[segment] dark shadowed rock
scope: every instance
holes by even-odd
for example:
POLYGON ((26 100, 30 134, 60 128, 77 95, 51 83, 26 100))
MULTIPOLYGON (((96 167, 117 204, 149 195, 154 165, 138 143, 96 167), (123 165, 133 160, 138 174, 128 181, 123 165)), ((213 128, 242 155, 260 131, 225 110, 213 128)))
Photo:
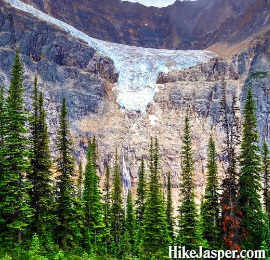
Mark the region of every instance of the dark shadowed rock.
POLYGON ((263 35, 270 30, 270 22, 268 18, 270 10, 270 4, 268 0, 208 0, 186 1, 177 1, 173 4, 165 8, 147 7, 137 3, 123 2, 119 0, 68 0, 64 1, 60 0, 23 0, 23 2, 30 4, 54 17, 66 22, 83 31, 90 36, 103 40, 137 46, 157 48, 178 49, 204 49, 219 43, 231 45, 236 45, 244 42, 246 47, 251 39, 245 42, 250 37, 255 38, 263 35))

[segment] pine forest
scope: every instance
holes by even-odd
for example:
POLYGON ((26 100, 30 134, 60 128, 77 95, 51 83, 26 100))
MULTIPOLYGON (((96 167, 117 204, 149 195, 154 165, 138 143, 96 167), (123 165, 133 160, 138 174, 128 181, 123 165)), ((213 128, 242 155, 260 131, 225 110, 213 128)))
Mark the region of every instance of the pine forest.
MULTIPOLYGON (((221 170, 218 164, 215 139, 210 134, 207 152, 207 158, 205 191, 200 203, 196 202, 194 161, 193 156, 196 151, 192 150, 193 137, 191 133, 190 112, 186 111, 182 140, 174 140, 181 144, 181 178, 178 191, 178 207, 174 209, 174 200, 172 193, 171 173, 163 173, 160 166, 159 145, 158 136, 149 136, 149 146, 148 157, 140 159, 137 185, 124 194, 119 157, 119 151, 115 150, 113 163, 107 165, 101 182, 98 161, 99 154, 98 141, 93 135, 89 140, 84 166, 76 156, 69 127, 68 110, 64 97, 59 115, 57 138, 54 144, 55 156, 52 152, 43 94, 40 90, 37 75, 33 80, 31 110, 27 111, 24 100, 23 67, 18 50, 12 68, 10 86, 0 88, 0 259, 58 260, 115 259, 142 259, 149 260, 169 258, 168 247, 177 245, 192 250, 197 248, 224 250, 265 250, 267 256, 270 260, 270 153, 266 142, 260 147, 252 88, 248 88, 244 107, 240 112, 242 116, 241 132, 239 132, 237 98, 233 97, 230 108, 227 101, 225 85, 220 103, 223 129, 226 139, 223 145, 223 159, 225 167, 221 170)), ((254 72, 249 77, 254 80, 264 76, 264 72, 254 72)))

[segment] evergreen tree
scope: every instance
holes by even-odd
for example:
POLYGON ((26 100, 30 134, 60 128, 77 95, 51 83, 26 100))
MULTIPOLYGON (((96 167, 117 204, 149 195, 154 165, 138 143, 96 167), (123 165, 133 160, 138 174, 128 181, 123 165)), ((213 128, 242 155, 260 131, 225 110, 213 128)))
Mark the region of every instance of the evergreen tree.
POLYGON ((146 188, 145 163, 143 158, 142 158, 139 170, 138 176, 139 178, 137 186, 137 198, 135 202, 136 208, 136 224, 138 231, 138 235, 140 236, 142 231, 143 225, 143 219, 145 207, 146 193, 146 188))
POLYGON ((82 163, 80 163, 79 166, 78 172, 77 187, 77 191, 78 189, 77 193, 78 199, 81 199, 82 197, 82 190, 83 176, 82 163))
POLYGON ((90 139, 89 143, 87 155, 87 162, 84 177, 85 175, 83 195, 84 209, 85 226, 84 237, 87 250, 96 254, 102 250, 103 244, 103 233, 104 229, 103 212, 103 207, 101 201, 101 195, 99 189, 99 178, 96 171, 96 142, 94 138, 92 141, 90 139))
POLYGON ((225 173, 226 175, 221 184, 222 192, 220 200, 221 208, 221 215, 222 235, 224 240, 225 248, 231 250, 241 250, 241 234, 243 231, 241 225, 241 220, 242 214, 239 207, 238 198, 238 193, 239 187, 238 182, 237 159, 236 151, 239 144, 239 134, 238 119, 236 113, 239 109, 236 105, 236 97, 233 95, 231 108, 228 114, 228 110, 226 91, 225 84, 222 90, 223 91, 221 103, 221 114, 223 117, 222 123, 225 130, 226 138, 225 143, 226 145, 224 151, 225 159, 229 163, 225 173))
POLYGON ((261 249, 264 249, 266 253, 266 258, 270 256, 270 225, 269 227, 270 219, 270 203, 269 182, 269 169, 270 165, 269 150, 268 146, 266 142, 264 142, 262 149, 262 167, 263 187, 263 201, 265 213, 264 220, 264 233, 262 242, 261 247, 261 249))
POLYGON ((265 141, 262 148, 262 158, 263 176, 263 201, 265 209, 265 211, 268 217, 268 220, 270 217, 270 192, 269 194, 270 188, 269 172, 270 166, 269 149, 267 144, 265 141))
POLYGON ((134 213, 132 197, 131 190, 128 190, 127 202, 126 209, 125 231, 126 233, 126 242, 125 249, 126 255, 130 256, 132 255, 135 242, 135 217, 134 213))
POLYGON ((112 198, 112 203, 110 212, 111 220, 111 230, 112 242, 113 252, 116 256, 120 256, 121 252, 121 240, 124 233, 124 225, 125 219, 123 206, 122 195, 122 185, 120 173, 120 166, 118 160, 118 155, 116 150, 115 160, 113 168, 113 172, 114 176, 113 177, 112 198))
POLYGON ((3 86, 0 85, 0 149, 3 145, 4 143, 4 139, 5 123, 4 117, 5 111, 5 105, 4 90, 3 86))
POLYGON ((111 205, 111 201, 110 182, 110 168, 108 164, 106 166, 105 180, 104 191, 104 223, 105 227, 104 231, 105 241, 106 252, 108 252, 109 247, 111 240, 111 217, 110 213, 111 209, 110 210, 111 205))
POLYGON ((1 150, 1 156, 3 167, 2 176, 0 184, 0 196, 1 200, 0 207, 0 214, 1 218, 0 222, 1 228, 1 237, 7 242, 16 243, 21 243, 23 233, 29 225, 32 219, 33 211, 30 205, 28 191, 32 188, 30 182, 25 178, 28 173, 29 175, 30 168, 29 157, 30 155, 28 142, 26 136, 27 131, 26 126, 27 120, 27 116, 24 105, 23 92, 24 92, 23 79, 23 70, 18 51, 17 50, 12 70, 12 75, 11 82, 6 103, 6 109, 2 116, 4 117, 4 127, 2 135, 3 140, 1 150))
POLYGON ((31 225, 32 232, 44 238, 50 236, 52 233, 52 227, 54 218, 52 213, 53 209, 53 203, 54 201, 52 189, 51 157, 49 145, 49 135, 46 120, 46 113, 44 109, 42 93, 39 93, 38 88, 37 77, 35 77, 34 84, 33 96, 32 111, 30 119, 31 145, 31 157, 30 159, 32 170, 28 176, 33 188, 30 190, 31 206, 35 211, 33 223, 31 225))
POLYGON ((191 138, 189 122, 189 118, 190 117, 186 116, 185 121, 184 133, 182 141, 183 142, 182 151, 182 181, 180 186, 180 190, 181 204, 178 209, 179 213, 179 223, 178 221, 179 228, 177 240, 180 245, 184 246, 188 249, 192 249, 197 248, 201 244, 201 240, 200 236, 199 227, 198 215, 196 207, 194 189, 195 189, 193 173, 193 159, 191 138))
POLYGON ((155 138, 155 142, 153 145, 153 140, 151 137, 150 150, 149 166, 150 176, 146 198, 143 220, 144 225, 143 230, 143 241, 142 243, 144 256, 148 259, 154 255, 157 259, 162 259, 164 254, 167 254, 167 247, 170 243, 170 240, 166 218, 165 210, 165 206, 160 179, 159 151, 157 138, 155 138))
POLYGON ((66 101, 67 100, 63 99, 60 115, 59 123, 58 134, 56 142, 57 154, 57 163, 59 175, 57 177, 56 190, 57 200, 56 214, 57 216, 57 225, 56 230, 57 240, 58 244, 62 247, 70 246, 73 239, 72 225, 73 223, 73 215, 74 211, 73 206, 73 196, 74 190, 73 183, 71 179, 74 174, 74 159, 72 155, 73 151, 73 146, 69 130, 68 116, 66 106, 66 101))
POLYGON ((258 141, 257 123, 254 104, 251 89, 248 89, 247 96, 244 108, 243 131, 241 147, 240 161, 241 171, 239 182, 239 190, 240 196, 239 201, 243 217, 243 222, 242 224, 245 231, 243 242, 243 248, 251 250, 256 250, 260 248, 262 240, 263 228, 263 216, 262 207, 260 199, 261 198, 260 193, 262 189, 261 184, 261 164, 259 152, 258 141))
POLYGON ((96 137, 94 136, 92 141, 91 144, 91 148, 93 155, 92 153, 93 163, 96 170, 98 167, 97 160, 98 162, 98 148, 96 140, 96 137))
POLYGON ((85 246, 85 243, 83 235, 83 230, 85 230, 84 206, 83 195, 83 180, 84 182, 82 165, 83 164, 79 163, 78 170, 78 177, 76 185, 76 196, 73 200, 74 205, 73 207, 72 226, 72 232, 74 235, 73 242, 74 240, 73 244, 82 248, 85 246))
POLYGON ((167 219, 168 227, 169 234, 172 241, 174 240, 174 223, 173 210, 172 193, 171 176, 170 172, 169 174, 168 172, 167 183, 167 193, 166 210, 166 215, 167 219))
POLYGON ((203 201, 201 205, 201 217, 203 230, 202 234, 204 239, 208 242, 209 248, 214 249, 218 249, 220 244, 220 239, 221 235, 220 228, 220 219, 219 215, 220 211, 219 206, 219 196, 218 173, 218 169, 216 159, 217 155, 216 152, 215 143, 211 135, 209 140, 208 147, 208 153, 207 172, 206 187, 204 196, 203 201))
MULTIPOLYGON (((4 118, 5 108, 4 89, 1 85, 0 90, 0 188, 3 182, 4 184, 4 174, 5 176, 4 168, 4 153, 2 152, 4 148, 3 145, 4 145, 4 141, 5 123, 5 116, 4 118)), ((5 198, 4 196, 0 196, 0 230, 4 230, 6 223, 4 217, 4 211, 2 207, 1 209, 1 205, 4 204, 5 200, 5 198)), ((1 233, 0 235, 0 244, 1 242, 1 233)), ((0 194, 2 194, 1 191, 0 189, 0 194)))

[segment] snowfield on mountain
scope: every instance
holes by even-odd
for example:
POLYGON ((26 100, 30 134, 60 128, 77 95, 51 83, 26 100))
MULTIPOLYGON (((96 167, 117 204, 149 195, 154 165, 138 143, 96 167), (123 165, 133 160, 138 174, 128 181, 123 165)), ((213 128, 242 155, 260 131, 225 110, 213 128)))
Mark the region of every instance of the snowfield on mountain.
POLYGON ((211 58, 218 57, 215 53, 203 50, 178 50, 156 49, 131 46, 107 42, 90 37, 81 31, 66 23, 52 17, 18 0, 4 0, 14 7, 23 11, 30 13, 38 18, 51 23, 61 28, 72 35, 88 43, 92 47, 97 50, 102 54, 112 59, 114 63, 116 70, 119 75, 118 81, 115 85, 115 89, 117 93, 117 103, 123 108, 130 110, 144 111, 149 103, 153 102, 154 96, 158 90, 158 86, 156 83, 157 78, 160 73, 166 73, 175 70, 179 70, 192 67, 202 63, 207 63, 211 58))

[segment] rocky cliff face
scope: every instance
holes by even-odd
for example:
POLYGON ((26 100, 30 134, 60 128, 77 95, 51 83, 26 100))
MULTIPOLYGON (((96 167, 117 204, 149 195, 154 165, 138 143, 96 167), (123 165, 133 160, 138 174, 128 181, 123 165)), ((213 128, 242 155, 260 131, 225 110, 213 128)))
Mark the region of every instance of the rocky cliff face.
MULTIPOLYGON (((269 37, 258 39, 247 49, 227 59, 216 58, 205 64, 199 65, 191 68, 159 75, 157 82, 158 91, 154 97, 154 102, 148 105, 145 112, 121 109, 116 101, 116 94, 113 89, 113 83, 117 81, 118 76, 115 72, 113 62, 83 42, 73 37, 56 27, 13 8, 1 0, 0 11, 0 79, 6 87, 9 83, 11 66, 16 48, 21 52, 25 71, 25 81, 27 106, 29 107, 34 74, 38 74, 41 89, 45 95, 52 142, 54 140, 60 104, 63 97, 67 98, 72 135, 74 139, 77 161, 84 161, 88 137, 95 135, 98 141, 100 155, 99 160, 101 177, 104 171, 104 166, 107 162, 111 163, 114 152, 116 148, 120 151, 123 181, 126 188, 136 184, 139 161, 142 157, 148 157, 149 137, 157 135, 160 143, 161 167, 164 179, 169 170, 172 174, 174 188, 178 186, 180 176, 181 154, 181 141, 184 119, 187 109, 190 109, 194 151, 196 182, 198 196, 202 191, 204 186, 207 142, 211 132, 217 142, 219 154, 219 162, 222 176, 222 149, 223 131, 220 121, 220 107, 221 85, 225 82, 229 99, 235 94, 239 99, 239 106, 243 107, 246 90, 249 82, 248 77, 249 73, 256 71, 270 71, 270 44, 269 37)), ((262 139, 269 141, 269 112, 270 74, 268 77, 254 82, 252 88, 256 102, 259 130, 262 139)))
POLYGON ((123 2, 119 0, 70 1, 72 0, 65 1, 37 0, 26 0, 25 3, 30 4, 47 13, 63 21, 70 23, 77 28, 83 31, 92 37, 113 42, 145 47, 162 48, 175 48, 187 38, 189 33, 192 29, 196 20, 197 20, 201 11, 201 5, 205 8, 209 3, 197 4, 197 2, 180 2, 175 6, 176 12, 163 7, 162 9, 151 7, 148 8, 140 4, 127 2, 123 2), (182 19, 178 22, 179 13, 182 19))
MULTIPOLYGON (((204 186, 208 137, 212 134, 217 143, 218 154, 220 169, 220 178, 223 174, 223 151, 224 131, 220 122, 221 117, 220 110, 221 86, 225 83, 230 107, 231 97, 236 94, 238 101, 238 106, 243 107, 246 92, 249 82, 248 75, 255 71, 270 71, 269 41, 265 41, 242 53, 225 60, 219 59, 191 68, 160 75, 158 80, 159 90, 155 96, 154 102, 148 106, 146 113, 140 113, 133 111, 119 110, 111 101, 102 119, 98 114, 92 114, 82 119, 77 121, 78 131, 94 133, 100 141, 100 151, 103 156, 100 160, 104 161, 111 157, 111 146, 116 147, 124 153, 124 161, 128 174, 124 172, 125 176, 130 176, 131 184, 136 184, 140 157, 147 157, 148 152, 149 136, 158 136, 160 144, 161 166, 164 178, 169 171, 173 174, 173 187, 177 188, 180 179, 181 167, 181 141, 185 116, 188 109, 190 110, 195 164, 197 195, 201 194, 204 186)), ((269 141, 269 87, 270 77, 254 82, 252 88, 256 102, 260 139, 269 141)), ((239 114, 239 126, 241 126, 241 114, 239 114)))
MULTIPOLYGON (((127 2, 123 2, 119 0, 68 0, 64 1, 58 0, 22 0, 26 3, 30 4, 54 17, 66 22, 83 31, 87 34, 96 38, 113 42, 145 47, 175 49, 203 49, 218 44, 223 44, 220 53, 224 52, 224 45, 237 46, 240 44, 247 46, 251 39, 250 38, 262 37, 270 28, 269 13, 270 15, 270 4, 268 0, 208 0, 186 1, 176 1, 173 5, 163 8, 146 7, 140 4, 127 2)), ((217 46, 214 50, 218 51, 217 46)))
POLYGON ((30 98, 34 75, 38 75, 41 90, 45 93, 46 103, 52 133, 54 133, 57 120, 57 113, 59 109, 59 103, 63 97, 67 97, 67 105, 69 108, 69 115, 71 120, 79 119, 89 113, 95 113, 104 106, 106 96, 113 83, 117 81, 118 76, 114 70, 114 64, 108 57, 104 57, 94 49, 82 42, 71 37, 66 33, 50 25, 36 19, 12 8, 3 2, 1 2, 0 11, 0 66, 1 70, 0 75, 1 82, 7 87, 10 80, 10 72, 15 52, 14 51, 18 48, 21 54, 25 70, 25 78, 24 83, 27 93, 26 97, 28 108, 30 103, 29 98, 30 98))

